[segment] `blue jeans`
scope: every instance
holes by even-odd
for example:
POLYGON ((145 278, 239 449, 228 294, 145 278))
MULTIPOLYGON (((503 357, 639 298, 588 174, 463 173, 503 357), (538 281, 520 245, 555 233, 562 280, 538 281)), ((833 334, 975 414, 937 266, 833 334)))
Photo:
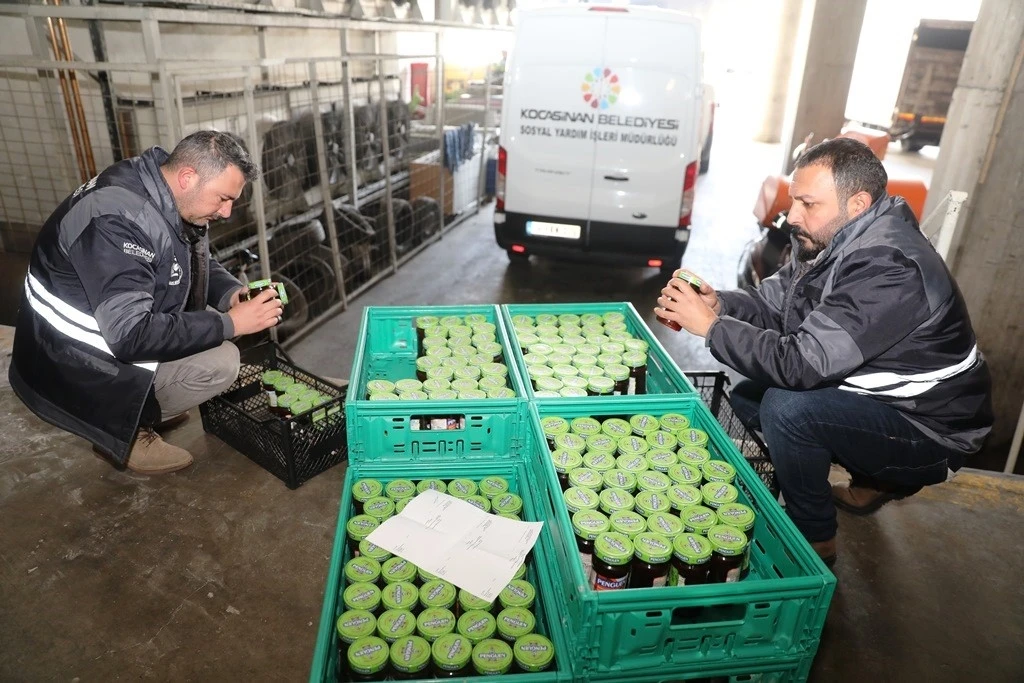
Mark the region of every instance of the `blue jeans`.
POLYGON ((836 512, 828 479, 831 462, 838 462, 856 478, 909 494, 923 486, 946 481, 948 469, 957 470, 962 465, 963 455, 939 444, 918 430, 895 409, 870 397, 833 388, 799 391, 765 387, 748 380, 736 384, 731 399, 735 414, 749 427, 762 430, 789 516, 809 542, 825 541, 835 536, 837 528, 836 512))

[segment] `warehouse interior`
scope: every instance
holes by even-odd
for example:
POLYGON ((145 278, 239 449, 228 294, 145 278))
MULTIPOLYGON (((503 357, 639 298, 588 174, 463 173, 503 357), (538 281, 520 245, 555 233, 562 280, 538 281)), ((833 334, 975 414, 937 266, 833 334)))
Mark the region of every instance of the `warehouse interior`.
MULTIPOLYGON (((316 651, 348 464, 341 462, 293 488, 205 429, 198 409, 166 440, 193 453, 196 463, 179 473, 151 477, 114 469, 94 455, 88 442, 41 421, 24 406, 7 382, 16 315, 33 242, 47 216, 66 196, 112 163, 207 127, 241 137, 262 171, 225 220, 210 225, 211 254, 236 276, 282 282, 291 300, 271 338, 294 364, 322 378, 350 378, 367 307, 630 302, 675 363, 686 373, 723 372, 702 341, 657 325, 653 307, 666 278, 656 268, 613 267, 536 257, 512 262, 494 240, 494 201, 505 61, 515 46, 515 12, 553 3, 288 0, 135 3, 65 2, 0 4, 0 272, 0 412, 7 437, 0 445, 0 513, 9 521, 0 532, 0 680, 334 680, 334 671, 317 671, 316 651)), ((714 144, 709 169, 697 179, 692 235, 681 264, 721 290, 737 286, 738 261, 762 230, 751 211, 766 178, 792 171, 792 152, 807 136, 830 137, 888 107, 878 92, 898 86, 906 51, 904 37, 924 18, 974 21, 940 142, 912 152, 893 139, 883 153, 888 175, 924 183, 926 226, 966 299, 980 347, 992 370, 995 426, 984 447, 955 478, 862 518, 840 512, 835 588, 819 638, 802 654, 759 665, 711 656, 703 667, 635 674, 620 670, 593 680, 878 681, 1015 681, 1024 669, 1024 613, 1019 609, 1024 552, 1015 539, 1024 500, 1021 442, 1024 359, 1015 340, 1024 315, 1013 294, 1024 278, 1020 264, 1024 174, 1018 142, 1024 138, 1024 9, 1014 0, 918 3, 895 9, 877 0, 695 0, 653 4, 696 14, 704 23, 705 75, 715 86, 714 144), (952 190, 969 195, 955 221, 943 223, 952 190)))

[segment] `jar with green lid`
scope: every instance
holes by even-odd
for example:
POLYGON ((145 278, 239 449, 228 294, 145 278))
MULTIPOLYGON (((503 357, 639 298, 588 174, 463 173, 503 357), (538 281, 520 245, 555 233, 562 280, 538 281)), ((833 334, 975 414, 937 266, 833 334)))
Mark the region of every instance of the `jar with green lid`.
POLYGON ((385 610, 407 610, 410 612, 415 613, 419 611, 419 599, 420 595, 419 590, 412 582, 406 581, 389 583, 382 589, 382 604, 385 610))
POLYGON ((681 446, 684 447, 699 447, 706 448, 708 443, 708 434, 702 430, 692 427, 682 430, 676 435, 681 446))
POLYGON ((456 615, 460 616, 472 611, 482 611, 488 613, 497 613, 497 601, 487 601, 477 597, 465 590, 460 590, 458 599, 456 604, 457 608, 456 615))
POLYGON ((736 476, 736 469, 730 464, 721 460, 710 460, 701 464, 701 471, 706 482, 724 483, 732 484, 736 476))
POLYGON ((457 590, 453 584, 438 578, 434 578, 423 583, 419 591, 419 598, 420 604, 424 609, 431 608, 439 608, 452 609, 457 598, 457 590))
POLYGON ((532 365, 527 368, 528 374, 536 389, 536 382, 542 378, 553 378, 554 374, 554 370, 550 367, 546 365, 532 365))
POLYGON ((538 343, 529 347, 527 355, 534 355, 547 357, 554 352, 552 347, 550 345, 542 343, 538 343))
POLYGON ((406 391, 398 393, 398 400, 411 401, 429 400, 429 395, 425 391, 413 390, 411 391, 406 391))
POLYGON ((403 498, 395 501, 395 516, 399 515, 405 508, 409 502, 411 502, 412 498, 403 498))
POLYGON ((552 367, 553 376, 564 383, 565 379, 569 377, 574 377, 580 375, 580 370, 574 366, 568 365, 560 365, 552 367))
POLYGON ((367 538, 368 535, 379 526, 379 521, 372 516, 360 514, 352 516, 346 523, 346 530, 350 552, 354 555, 358 555, 360 542, 367 538))
POLYGON ((621 511, 613 513, 609 516, 610 530, 622 534, 631 539, 639 533, 647 530, 647 522, 645 518, 635 511, 621 511))
POLYGON ((428 400, 438 400, 449 401, 458 399, 458 395, 454 390, 446 389, 445 390, 433 391, 428 393, 428 400))
POLYGON ((423 383, 416 379, 407 379, 396 380, 395 384, 396 392, 419 391, 423 390, 423 383))
POLYGON ((630 417, 629 421, 633 434, 644 438, 648 435, 658 431, 659 429, 659 422, 657 418, 652 415, 646 414, 637 414, 630 417))
MULTIPOLYGON (((497 339, 496 334, 485 332, 475 332, 472 336, 470 341, 475 348, 479 350, 492 344, 497 344, 497 339)), ((500 354, 501 347, 499 343, 498 348, 498 353, 500 354)))
POLYGON ((392 557, 391 553, 385 549, 372 543, 368 539, 364 539, 359 542, 358 549, 358 557, 366 557, 374 560, 381 564, 392 557))
POLYGON ((610 530, 610 519, 603 514, 595 510, 582 510, 573 514, 571 519, 579 557, 583 570, 584 579, 589 581, 592 568, 594 542, 599 535, 610 530))
POLYGON ((529 347, 539 343, 539 337, 533 332, 522 332, 517 330, 517 336, 520 347, 524 354, 526 353, 529 347))
POLYGON ((350 678, 350 671, 348 663, 348 649, 357 640, 361 638, 374 635, 376 631, 376 617, 370 612, 363 610, 349 610, 342 613, 336 621, 336 631, 338 639, 338 665, 339 679, 346 680, 350 678))
POLYGON ((563 491, 570 487, 568 476, 568 472, 583 465, 583 461, 582 457, 578 452, 558 449, 551 452, 551 458, 560 486, 563 491))
POLYGON ((621 365, 622 363, 621 354, 613 353, 607 353, 602 351, 602 353, 597 356, 597 365, 603 369, 609 366, 621 365))
MULTIPOLYGON (((426 355, 430 357, 434 357, 442 360, 453 357, 453 350, 447 346, 447 341, 444 346, 436 346, 426 349, 426 355)), ((432 377, 430 372, 428 369, 427 378, 432 377)))
POLYGON ((489 376, 485 375, 478 382, 478 388, 488 392, 494 390, 506 388, 508 386, 507 381, 504 377, 495 376, 493 375, 489 376))
POLYGON ((426 374, 427 380, 436 379, 444 380, 451 382, 454 377, 454 369, 450 367, 439 366, 427 370, 426 374))
POLYGON ((343 602, 346 610, 362 610, 375 614, 379 612, 381 601, 381 590, 377 585, 370 583, 354 583, 346 587, 342 594, 343 602))
POLYGON ((394 515, 395 505, 394 501, 389 498, 383 496, 379 496, 370 499, 365 502, 363 506, 363 510, 364 514, 371 516, 379 522, 382 522, 394 515))
POLYGON ((597 366, 597 356, 585 353, 578 353, 571 357, 571 364, 576 367, 579 368, 591 366, 597 366))
POLYGON ((464 478, 457 478, 450 481, 447 487, 447 493, 452 496, 464 499, 472 495, 476 495, 478 491, 478 486, 473 480, 464 478))
POLYGON ((513 663, 513 655, 511 645, 499 639, 489 638, 474 645, 472 659, 474 669, 478 675, 485 676, 504 675, 510 671, 513 663))
POLYGON ((542 430, 552 451, 558 449, 554 441, 556 437, 563 435, 568 434, 570 429, 568 421, 563 418, 554 416, 541 417, 542 430))
POLYGON ((522 579, 514 579, 499 593, 499 602, 503 609, 511 607, 517 607, 525 609, 532 609, 536 598, 536 590, 530 582, 522 579))
POLYGON ((729 503, 734 503, 738 501, 739 493, 737 488, 731 484, 715 482, 708 482, 701 487, 701 491, 704 505, 715 510, 719 509, 723 505, 729 503))
POLYGON ((667 496, 663 493, 651 490, 641 490, 635 497, 635 510, 642 515, 646 517, 657 512, 666 512, 671 510, 671 504, 667 496))
POLYGON ((478 383, 476 380, 467 378, 458 378, 451 381, 451 389, 459 394, 464 392, 471 391, 478 389, 478 383))
POLYGON ((495 362, 482 365, 479 366, 482 376, 487 377, 492 377, 507 378, 508 374, 509 374, 507 366, 499 362, 495 362))
POLYGON ((609 377, 601 375, 589 378, 587 392, 589 396, 612 396, 614 393, 615 384, 614 380, 609 377))
POLYGON ((585 439, 593 435, 599 434, 601 430, 601 423, 592 417, 577 417, 570 421, 570 431, 575 434, 585 439))
POLYGON ((556 315, 546 313, 542 313, 535 316, 535 321, 538 326, 543 325, 557 325, 558 319, 556 315))
POLYGON ((711 544, 713 551, 709 564, 708 583, 723 583, 740 581, 744 576, 743 569, 749 541, 745 533, 734 527, 727 525, 717 525, 708 530, 707 539, 711 544))
POLYGON ((381 572, 383 581, 387 584, 392 583, 407 582, 411 583, 415 581, 417 568, 414 564, 400 557, 395 556, 386 561, 382 565, 381 572))
POLYGON ((625 420, 618 418, 608 418, 602 422, 602 432, 616 440, 616 444, 619 439, 630 436, 632 432, 630 424, 625 420))
MULTIPOLYGON (((293 404, 297 402, 297 398, 295 394, 290 394, 286 393, 279 396, 278 395, 276 408, 272 412, 278 416, 284 418, 290 418, 293 414, 293 404)), ((370 397, 375 396, 375 394, 370 397)))
POLYGON ((554 352, 547 357, 548 364, 552 367, 563 365, 572 365, 572 356, 556 352, 554 352))
POLYGON ((386 496, 396 501, 400 499, 413 497, 416 493, 416 486, 411 480, 405 479, 395 479, 385 485, 384 491, 386 496))
MULTIPOLYGON (((589 396, 586 390, 568 386, 563 386, 556 394, 556 396, 566 398, 583 398, 589 396)), ((552 392, 544 392, 548 394, 552 392)))
MULTIPOLYGON (((478 344, 477 348, 479 355, 485 357, 478 360, 487 359, 487 362, 477 363, 482 368, 489 366, 498 366, 503 370, 499 373, 503 376, 507 376, 508 372, 507 368, 504 364, 504 352, 501 344, 493 340, 489 342, 478 344)), ((500 374, 495 371, 491 374, 500 374)))
POLYGON ((467 366, 456 368, 453 375, 459 380, 472 380, 474 383, 474 388, 481 375, 481 370, 478 366, 468 365, 467 366))
POLYGON ((545 636, 535 633, 531 633, 517 639, 512 646, 514 663, 513 670, 522 673, 536 673, 545 671, 551 668, 555 657, 555 649, 553 643, 545 636))
POLYGON ((436 608, 424 608, 417 617, 417 633, 428 642, 432 643, 443 636, 454 632, 457 621, 455 616, 451 610, 447 608, 434 607, 436 608))
POLYGON ((439 320, 437 324, 424 328, 424 339, 435 338, 433 337, 447 338, 447 327, 443 325, 442 326, 439 320))
POLYGON ((481 495, 470 495, 462 499, 486 513, 491 512, 491 503, 487 498, 481 495))
POLYGON ((594 544, 594 558, 591 575, 591 588, 598 591, 624 589, 628 586, 630 567, 634 552, 633 542, 626 536, 616 532, 607 532, 599 535, 594 544))
POLYGON ((448 334, 449 340, 465 337, 467 339, 472 336, 473 332, 472 328, 465 324, 460 324, 456 325, 448 326, 448 334))
POLYGON ((417 493, 422 493, 429 490, 439 491, 443 493, 447 491, 447 486, 443 480, 434 478, 436 479, 425 479, 418 482, 416 486, 417 493))
POLYGON ((385 610, 377 618, 377 635, 390 644, 403 637, 413 635, 416 629, 416 617, 410 610, 385 610))
POLYGON ((582 366, 578 368, 578 376, 585 379, 588 381, 588 391, 589 389, 589 382, 593 379, 599 377, 606 377, 602 368, 595 365, 591 366, 582 366))
POLYGON ((385 681, 389 674, 389 669, 388 665, 390 654, 389 644, 377 636, 367 636, 356 640, 348 647, 347 658, 350 680, 359 682, 368 681, 385 681))
POLYGON ((562 377, 561 380, 563 382, 564 388, 570 388, 582 390, 585 394, 588 384, 588 380, 579 376, 570 376, 568 377, 562 377))
POLYGON ((680 518, 671 512, 656 512, 648 516, 647 521, 647 530, 651 532, 660 534, 667 537, 671 540, 684 531, 684 527, 680 518))
POLYGON ((711 454, 705 447, 683 446, 676 452, 680 462, 685 463, 700 469, 703 464, 711 459, 711 454))
POLYGON ((617 442, 614 438, 603 433, 586 436, 586 450, 589 452, 603 452, 611 454, 616 454, 617 442))
POLYGON ((454 326, 458 326, 463 324, 464 320, 461 316, 453 315, 445 316, 439 318, 438 324, 446 328, 450 328, 454 326))
POLYGON ((512 579, 525 579, 527 570, 526 564, 525 562, 520 564, 515 573, 512 579))
POLYGON ((278 370, 267 370, 262 373, 261 378, 261 388, 266 394, 269 407, 273 409, 276 405, 277 393, 274 384, 276 380, 278 380, 284 376, 282 372, 278 370))
POLYGON ((434 580, 439 579, 439 577, 422 568, 417 567, 417 578, 418 584, 422 586, 424 584, 430 581, 434 580))
POLYGON ((495 618, 489 611, 477 610, 470 610, 465 612, 458 618, 457 625, 457 631, 475 644, 492 637, 495 633, 496 629, 496 622, 495 618))
POLYGON ((620 469, 613 469, 602 473, 603 482, 605 487, 622 489, 632 494, 636 491, 636 476, 634 473, 620 469))
POLYGON ((434 676, 439 679, 463 678, 472 675, 471 657, 472 653, 472 642, 462 634, 452 633, 440 637, 432 643, 432 656, 434 676))
POLYGON ((556 449, 563 450, 573 451, 581 454, 586 449, 587 443, 583 437, 570 432, 554 436, 554 445, 556 449))
POLYGON ((582 325, 593 324, 603 325, 603 319, 601 315, 594 313, 585 313, 580 315, 580 322, 582 325))
POLYGON ((667 473, 669 469, 677 463, 677 457, 675 453, 670 450, 653 449, 646 452, 646 457, 650 470, 667 473))
POLYGON ((645 454, 637 455, 621 455, 616 458, 616 468, 625 471, 637 476, 641 473, 649 470, 649 464, 645 454))
POLYGON ((452 355, 441 359, 441 367, 450 368, 454 373, 458 368, 467 366, 470 364, 469 357, 452 355))
POLYGON ((314 401, 319 398, 319 393, 315 390, 305 390, 296 395, 292 403, 290 410, 293 416, 298 416, 303 414, 312 409, 314 401))
POLYGON ((739 503, 726 503, 719 507, 716 513, 721 524, 726 524, 735 527, 749 536, 754 527, 756 519, 756 515, 752 508, 746 505, 739 503))
POLYGON ((619 455, 634 456, 644 456, 651 447, 644 438, 633 435, 620 438, 617 443, 617 451, 619 455))
POLYGON ((678 514, 686 508, 703 503, 702 493, 697 487, 690 484, 681 484, 673 482, 666 493, 671 505, 672 510, 678 514))
POLYGON ((586 343, 576 345, 574 357, 583 356, 588 356, 593 358, 593 362, 586 361, 583 363, 572 363, 578 367, 582 365, 596 365, 596 356, 600 354, 600 345, 592 342, 588 339, 586 343))
MULTIPOLYGON (((399 396, 393 392, 385 393, 374 392, 369 395, 368 400, 373 401, 379 401, 400 400, 399 396)), ((281 400, 287 398, 282 396, 279 400, 279 405, 281 404, 281 400)))
POLYGON ((506 642, 513 643, 519 638, 533 632, 536 625, 536 618, 529 610, 517 607, 502 609, 496 619, 496 624, 498 637, 506 642))
POLYGON ((590 489, 579 487, 570 487, 564 491, 563 497, 567 510, 571 513, 575 513, 581 510, 597 510, 599 503, 599 498, 597 493, 590 489))
POLYGON ((647 470, 637 473, 637 480, 638 490, 643 491, 650 491, 665 494, 672 483, 667 474, 652 470, 647 470))
POLYGON ((553 377, 540 377, 535 379, 534 384, 535 388, 540 391, 557 392, 562 389, 564 385, 561 380, 553 377))
POLYGON ((585 467, 592 469, 602 474, 616 468, 616 459, 612 454, 601 451, 588 451, 584 456, 583 462, 585 467))
POLYGON ((492 506, 492 510, 495 514, 508 515, 518 515, 522 512, 523 506, 523 502, 521 497, 512 493, 505 493, 495 497, 491 500, 492 506))
POLYGON ((713 550, 710 541, 704 536, 693 533, 684 533, 677 536, 673 542, 673 557, 670 568, 667 582, 669 586, 701 585, 708 582, 708 574, 709 564, 713 550))
POLYGON ((629 492, 623 489, 615 488, 604 488, 599 495, 599 509, 604 513, 609 515, 618 511, 629 510, 633 510, 635 505, 634 496, 629 492))
POLYGON ((667 431, 659 430, 646 436, 646 439, 652 448, 662 450, 675 451, 678 446, 678 441, 676 437, 667 431))
POLYGON ((300 384, 296 382, 295 378, 284 374, 279 374, 274 378, 272 383, 275 393, 279 396, 288 392, 289 388, 293 385, 300 385, 296 388, 301 388, 300 384))
POLYGON ((551 334, 542 334, 538 336, 539 342, 552 348, 563 343, 563 340, 560 336, 551 334))
POLYGON ((642 532, 632 539, 634 554, 629 574, 628 588, 639 588, 662 587, 666 585, 673 549, 671 540, 663 535, 651 532, 642 532))
POLYGON ((622 355, 623 364, 630 369, 630 376, 628 385, 627 394, 632 395, 643 395, 647 393, 646 389, 647 371, 647 356, 644 352, 628 351, 622 355))
POLYGON ((507 479, 499 476, 488 476, 481 479, 479 483, 479 494, 490 500, 509 491, 509 484, 507 479))
POLYGON ((570 345, 574 347, 577 347, 582 344, 585 344, 587 340, 583 335, 579 334, 568 334, 562 336, 562 340, 564 344, 570 345))
POLYGON ((625 345, 619 342, 610 341, 601 345, 600 349, 602 354, 609 354, 621 356, 626 350, 625 345))
POLYGON ((684 509, 680 514, 680 518, 683 523, 685 532, 690 533, 695 533, 706 536, 709 529, 718 524, 717 516, 714 510, 702 505, 698 505, 684 509))
POLYGON ((606 333, 607 338, 611 342, 616 342, 625 345, 626 342, 633 338, 629 332, 617 330, 606 333))
POLYGON ((363 582, 368 583, 378 584, 380 580, 381 570, 381 565, 377 560, 361 555, 351 559, 345 564, 344 573, 346 583, 350 584, 363 582))
POLYGON ((561 343, 552 345, 552 353, 565 356, 572 356, 576 354, 576 349, 574 346, 564 343, 561 343))
POLYGON ((606 332, 615 331, 627 331, 628 327, 624 321, 614 321, 610 322, 606 321, 604 325, 606 332))
POLYGON ((418 680, 429 676, 429 667, 431 660, 431 646, 429 642, 420 636, 410 635, 398 639, 390 645, 390 662, 392 670, 391 680, 418 680))
POLYGON ((430 394, 438 391, 450 389, 451 383, 449 380, 436 378, 438 379, 428 379, 422 383, 423 385, 423 390, 430 394))
POLYGON ((602 365, 603 373, 614 382, 613 395, 627 395, 629 392, 630 369, 620 362, 612 364, 602 365))
POLYGON ((599 472, 585 467, 580 467, 572 470, 568 474, 569 487, 586 488, 596 493, 603 488, 603 477, 599 472))
POLYGON ((378 393, 382 394, 387 393, 394 393, 396 389, 396 385, 391 381, 380 379, 375 380, 371 380, 367 382, 367 395, 378 393))

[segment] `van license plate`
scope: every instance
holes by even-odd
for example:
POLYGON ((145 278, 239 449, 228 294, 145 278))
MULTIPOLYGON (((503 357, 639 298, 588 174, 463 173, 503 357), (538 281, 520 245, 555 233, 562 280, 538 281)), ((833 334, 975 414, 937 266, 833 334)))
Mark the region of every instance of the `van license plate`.
POLYGON ((572 240, 579 239, 581 234, 581 226, 577 225, 535 221, 527 221, 526 228, 527 235, 559 238, 572 240))

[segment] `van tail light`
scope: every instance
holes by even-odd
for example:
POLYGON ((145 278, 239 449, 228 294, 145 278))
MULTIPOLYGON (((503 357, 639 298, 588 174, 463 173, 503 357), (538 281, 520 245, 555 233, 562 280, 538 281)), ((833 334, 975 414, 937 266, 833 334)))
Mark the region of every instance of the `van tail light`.
POLYGON ((506 170, 507 160, 507 153, 503 146, 499 146, 498 150, 497 173, 495 189, 496 199, 496 211, 504 212, 505 206, 506 170))
POLYGON ((698 163, 695 161, 687 165, 685 171, 679 220, 679 227, 689 227, 691 223, 691 218, 693 206, 695 185, 698 172, 698 163))

